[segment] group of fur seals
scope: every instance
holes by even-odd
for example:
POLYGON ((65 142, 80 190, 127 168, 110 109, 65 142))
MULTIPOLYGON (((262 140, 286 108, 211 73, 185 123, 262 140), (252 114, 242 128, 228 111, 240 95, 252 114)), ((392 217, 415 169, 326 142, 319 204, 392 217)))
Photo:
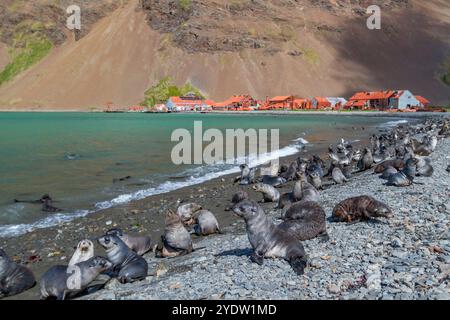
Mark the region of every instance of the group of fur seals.
POLYGON ((264 258, 282 258, 288 261, 296 273, 300 275, 304 273, 304 270, 307 264, 308 259, 304 250, 302 243, 295 238, 292 234, 283 230, 268 219, 263 210, 255 201, 245 200, 233 206, 233 212, 245 220, 248 238, 254 251, 251 257, 252 261, 260 265, 264 263, 264 258))
POLYGON ((98 238, 98 243, 105 249, 108 259, 112 264, 113 271, 121 283, 129 283, 144 279, 147 277, 148 269, 148 265, 145 259, 129 248, 117 235, 108 234, 98 238))
POLYGON ((335 222, 346 222, 350 223, 360 221, 368 220, 371 218, 382 217, 389 218, 392 216, 392 212, 390 208, 385 204, 369 196, 359 196, 346 199, 335 206, 332 213, 332 217, 335 222))
POLYGON ((235 182, 234 180, 235 183, 239 182, 240 185, 246 185, 254 183, 255 177, 255 173, 256 169, 254 168, 248 168, 250 167, 246 164, 241 164, 240 167, 241 172, 240 176, 236 177, 235 182))
POLYGON ((36 281, 34 275, 31 270, 11 260, 4 250, 0 248, 0 298, 17 295, 31 288, 35 285, 36 281))
POLYGON ((73 266, 66 266, 60 265, 54 266, 44 273, 40 281, 40 295, 41 299, 55 298, 58 300, 64 300, 75 296, 83 291, 98 277, 100 273, 112 267, 112 263, 103 257, 93 257, 85 261, 78 263, 73 266))

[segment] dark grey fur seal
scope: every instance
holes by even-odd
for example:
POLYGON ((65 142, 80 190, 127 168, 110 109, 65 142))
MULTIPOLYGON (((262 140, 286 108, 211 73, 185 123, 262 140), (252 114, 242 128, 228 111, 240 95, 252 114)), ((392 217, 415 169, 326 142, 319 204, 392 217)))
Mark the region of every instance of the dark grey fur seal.
POLYGON ((240 185, 246 185, 254 183, 256 170, 255 168, 250 168, 247 164, 243 164, 239 167, 241 171, 240 177, 239 175, 234 181, 235 183, 239 182, 240 185))
POLYGON ((359 196, 346 199, 335 206, 332 213, 332 217, 335 222, 346 222, 350 223, 377 217, 384 217, 389 218, 392 216, 392 212, 390 208, 385 204, 369 196, 359 196))
POLYGON ((276 190, 273 186, 266 184, 261 183, 257 183, 257 184, 253 186, 253 189, 258 192, 261 192, 263 195, 263 201, 266 202, 278 202, 280 198, 280 194, 278 190, 276 190))
POLYGON ((254 251, 250 259, 257 264, 262 265, 265 257, 270 258, 282 258, 288 261, 296 273, 300 275, 304 273, 304 269, 307 264, 307 256, 301 242, 296 239, 293 235, 282 230, 271 221, 265 214, 262 208, 254 201, 245 200, 235 205, 233 208, 234 213, 244 219, 246 223, 246 228, 249 241, 254 251))
POLYGON ((279 187, 285 184, 286 184, 287 180, 285 178, 276 176, 271 176, 266 175, 262 176, 262 183, 270 185, 274 187, 279 187))
POLYGON ((296 163, 295 161, 291 163, 287 171, 280 174, 279 176, 282 178, 286 179, 286 181, 291 181, 295 179, 298 166, 297 161, 296 163))
POLYGON ((70 267, 61 265, 57 266, 54 266, 44 273, 40 281, 40 295, 41 299, 55 298, 59 300, 64 300, 75 296, 85 290, 97 277, 102 272, 110 268, 113 264, 106 259, 101 257, 94 257, 86 261, 82 262, 70 267))
POLYGON ((413 158, 412 158, 407 161, 405 168, 399 172, 390 176, 389 176, 387 184, 388 186, 392 186, 403 187, 412 185, 416 174, 416 169, 417 159, 413 158))
POLYGON ((290 232, 300 241, 309 240, 316 237, 320 237, 325 240, 328 240, 328 235, 326 229, 326 214, 323 208, 317 202, 309 201, 301 201, 295 203, 288 209, 284 215, 284 221, 279 226, 280 229, 290 232))
POLYGON ((114 235, 120 238, 128 247, 139 255, 143 255, 148 252, 152 250, 152 244, 150 236, 142 236, 126 234, 120 229, 115 228, 107 231, 106 234, 109 235, 114 235))
POLYGON ((17 295, 33 287, 36 283, 34 275, 31 270, 25 267, 18 264, 10 259, 4 250, 0 249, 0 299, 4 297, 17 295))
POLYGON ((383 172, 380 177, 381 178, 387 180, 392 175, 398 173, 398 170, 391 166, 388 166, 383 172))
POLYGON ((249 199, 249 196, 247 192, 241 190, 237 192, 233 195, 231 202, 234 204, 241 202, 241 201, 249 199))
POLYGON ((301 200, 306 201, 319 201, 320 197, 320 195, 316 188, 314 186, 309 183, 305 181, 303 181, 302 184, 302 196, 301 200))
POLYGON ((145 279, 148 272, 148 265, 145 259, 129 248, 118 236, 112 235, 105 235, 98 239, 98 243, 105 249, 109 261, 112 262, 114 271, 117 275, 119 282, 124 283, 129 283, 145 279))

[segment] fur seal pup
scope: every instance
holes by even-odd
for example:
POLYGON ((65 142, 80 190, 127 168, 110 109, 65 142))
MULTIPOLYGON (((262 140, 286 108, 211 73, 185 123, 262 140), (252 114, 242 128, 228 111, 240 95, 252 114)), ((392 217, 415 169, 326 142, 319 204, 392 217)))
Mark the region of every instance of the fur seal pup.
POLYGON ((141 256, 148 252, 152 250, 151 239, 149 236, 141 236, 125 234, 121 229, 114 228, 107 231, 106 234, 109 235, 114 235, 118 237, 132 250, 141 256))
POLYGON ((282 178, 286 179, 286 181, 293 181, 291 180, 295 179, 297 170, 298 169, 298 165, 296 161, 295 161, 291 163, 287 171, 280 174, 279 176, 282 178))
POLYGON ((286 232, 275 225, 265 214, 262 209, 255 201, 245 200, 233 206, 233 212, 245 220, 247 233, 249 241, 254 251, 250 259, 257 264, 262 265, 265 257, 270 258, 282 258, 288 261, 296 273, 300 275, 304 273, 304 269, 307 264, 307 256, 301 242, 296 239, 292 234, 286 232))
POLYGON ((146 278, 148 271, 148 265, 145 259, 129 248, 118 236, 112 235, 104 235, 98 239, 98 243, 106 250, 107 258, 113 265, 113 270, 117 276, 120 283, 129 283, 141 280, 146 278))
POLYGON ((267 184, 259 183, 255 185, 254 184, 253 188, 255 191, 260 192, 263 194, 263 201, 266 202, 278 202, 280 198, 280 194, 278 190, 277 190, 272 186, 267 184))
POLYGON ((81 262, 87 261, 93 257, 94 257, 94 245, 92 241, 87 239, 86 239, 79 242, 73 255, 69 263, 69 266, 72 266, 81 262))
POLYGON ((398 170, 402 170, 405 166, 406 164, 404 160, 400 159, 396 159, 394 160, 387 160, 377 165, 374 169, 374 173, 378 173, 377 174, 384 172, 385 169, 390 166, 393 167, 398 170))
POLYGON ((31 270, 12 261, 3 249, 0 249, 0 299, 4 297, 17 295, 33 287, 36 283, 34 275, 31 270))
POLYGON ((40 281, 40 296, 41 300, 51 298, 55 298, 58 300, 64 300, 75 296, 83 291, 98 277, 100 273, 112 267, 112 263, 106 259, 101 257, 93 257, 87 260, 70 267, 60 265, 51 267, 48 271, 45 272, 40 281))
POLYGON ((302 184, 302 195, 301 200, 306 201, 319 201, 320 197, 320 195, 316 188, 314 186, 307 182, 303 181, 302 184))
POLYGON ((200 210, 198 213, 197 219, 197 223, 194 228, 196 234, 200 236, 205 236, 210 235, 216 233, 220 233, 219 223, 213 213, 207 210, 200 210))
POLYGON ((336 167, 333 168, 332 173, 332 177, 333 181, 337 184, 343 184, 344 182, 348 182, 348 180, 346 176, 343 173, 340 168, 336 166, 336 167))
POLYGON ((417 172, 416 167, 417 163, 417 159, 413 158, 412 158, 407 161, 406 165, 401 171, 390 176, 389 176, 387 184, 389 186, 403 187, 412 185, 417 172))
POLYGON ((370 169, 372 166, 374 162, 372 152, 370 148, 365 148, 361 159, 358 161, 357 166, 360 171, 364 171, 370 169))
POLYGON ((388 166, 383 172, 380 177, 381 178, 387 180, 392 175, 398 173, 398 170, 391 166, 388 166))
POLYGON ((290 232, 300 241, 309 240, 317 237, 321 237, 325 240, 328 240, 328 235, 326 229, 326 214, 323 208, 317 202, 307 201, 301 201, 293 204, 284 214, 284 221, 279 226, 280 229, 290 232))
POLYGON ((392 212, 390 208, 385 204, 369 196, 360 196, 356 197, 352 197, 342 201, 333 208, 332 217, 335 222, 346 222, 350 223, 377 217, 382 217, 389 218, 392 216, 392 212))
POLYGON ((262 183, 270 185, 274 187, 279 187, 285 184, 286 184, 287 180, 285 178, 277 176, 271 176, 266 175, 262 176, 262 183))
POLYGON ((202 206, 196 203, 186 203, 188 204, 183 204, 178 207, 177 210, 177 215, 178 215, 185 226, 190 226, 194 224, 195 223, 194 214, 198 211, 202 209, 202 206))
POLYGON ((433 175, 434 171, 434 169, 431 164, 431 159, 418 156, 414 157, 417 159, 416 172, 416 176, 419 176, 430 177, 433 175))
POLYGON ((156 257, 173 257, 191 253, 193 250, 192 241, 189 233, 183 224, 179 216, 170 210, 166 213, 165 228, 164 233, 161 237, 161 242, 156 249, 156 257))
POLYGON ((309 183, 314 186, 317 190, 319 190, 323 189, 322 184, 321 178, 320 174, 316 171, 314 171, 310 173, 308 177, 309 183))
POLYGON ((241 171, 241 175, 235 178, 234 183, 240 182, 238 183, 241 185, 246 185, 254 183, 256 170, 255 168, 250 168, 247 164, 243 164, 239 166, 239 167, 241 171))

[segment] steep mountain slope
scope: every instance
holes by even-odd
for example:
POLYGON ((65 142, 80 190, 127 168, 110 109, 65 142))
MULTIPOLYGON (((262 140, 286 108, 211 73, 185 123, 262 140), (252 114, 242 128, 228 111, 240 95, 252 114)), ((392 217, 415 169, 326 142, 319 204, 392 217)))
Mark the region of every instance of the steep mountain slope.
MULTIPOLYGON (((143 100, 144 91, 163 77, 171 76, 178 85, 188 80, 210 97, 219 100, 238 93, 249 93, 262 99, 267 95, 296 94, 301 96, 330 95, 348 96, 357 90, 393 88, 406 88, 428 97, 436 104, 449 102, 450 90, 440 79, 443 63, 449 55, 450 5, 446 0, 421 1, 401 0, 377 1, 382 7, 382 30, 367 30, 365 9, 369 1, 354 0, 129 0, 97 22, 93 22, 78 41, 69 36, 42 61, 0 87, 0 109, 102 109, 109 100, 117 105, 132 105, 143 100)), ((2 54, 0 49, 0 67, 2 62, 2 54)))

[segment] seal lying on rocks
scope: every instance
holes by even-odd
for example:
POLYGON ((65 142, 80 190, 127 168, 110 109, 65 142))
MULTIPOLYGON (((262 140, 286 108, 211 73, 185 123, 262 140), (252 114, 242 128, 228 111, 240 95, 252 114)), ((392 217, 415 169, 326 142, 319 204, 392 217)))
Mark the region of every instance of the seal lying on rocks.
POLYGON ((69 263, 69 266, 72 266, 81 262, 87 261, 93 257, 94 257, 94 245, 92 241, 87 239, 86 239, 79 242, 73 255, 69 263))
POLYGON ((187 203, 180 205, 177 209, 177 215, 178 215, 185 226, 190 226, 194 224, 195 223, 194 214, 201 209, 202 209, 202 206, 196 203, 187 203))
POLYGON ((85 290, 97 277, 100 273, 112 267, 112 263, 101 257, 93 257, 93 258, 70 267, 64 266, 54 266, 44 273, 40 281, 40 295, 41 299, 55 298, 59 300, 64 300, 67 298, 71 298, 85 290))
POLYGON ((397 173, 398 171, 394 167, 390 166, 388 166, 383 172, 380 177, 381 178, 386 180, 389 179, 390 176, 397 173))
POLYGON ((263 177, 262 175, 262 180, 261 180, 263 184, 267 184, 272 186, 275 187, 279 187, 285 184, 286 184, 287 180, 284 178, 276 176, 272 176, 264 175, 263 177))
POLYGON ((363 220, 367 220, 371 218, 380 217, 384 217, 389 218, 392 216, 392 212, 390 208, 385 204, 369 196, 359 196, 346 199, 335 206, 332 213, 332 217, 335 222, 355 222, 363 220))
POLYGON ((301 201, 293 204, 284 214, 284 221, 279 226, 280 229, 290 232, 300 241, 309 240, 319 236, 328 241, 328 235, 326 229, 326 215, 324 209, 317 202, 307 201, 301 201))
POLYGON ((156 249, 156 257, 173 257, 182 255, 190 253, 193 251, 192 241, 190 235, 188 231, 184 226, 179 216, 172 211, 170 209, 166 215, 164 234, 161 237, 161 242, 156 249))
POLYGON ((416 156, 415 158, 417 159, 416 170, 416 176, 419 176, 430 177, 433 175, 434 171, 434 169, 431 164, 431 159, 429 158, 422 157, 416 156))
POLYGON ((219 223, 213 213, 207 210, 200 210, 196 219, 197 223, 194 228, 196 234, 200 236, 205 236, 210 235, 216 233, 220 233, 219 223))
POLYGON ((280 198, 280 194, 278 190, 277 190, 272 186, 267 184, 259 183, 255 185, 254 184, 253 188, 255 191, 260 192, 263 194, 263 201, 266 202, 278 202, 280 198))
POLYGON ((107 231, 106 234, 109 235, 114 235, 120 238, 128 247, 139 255, 143 255, 148 252, 152 250, 151 239, 149 236, 141 236, 125 234, 121 229, 114 228, 107 231))
POLYGON ((233 206, 234 213, 245 220, 248 238, 254 251, 250 259, 257 264, 262 265, 265 257, 270 258, 282 258, 288 261, 296 273, 300 275, 304 273, 304 269, 307 264, 307 256, 304 250, 302 243, 295 238, 292 234, 286 232, 275 225, 265 214, 262 209, 255 201, 245 200, 233 206))
POLYGON ((401 171, 390 176, 389 176, 387 184, 389 186, 403 187, 412 185, 416 174, 416 169, 417 159, 413 158, 412 158, 407 161, 405 168, 404 167, 401 171))
POLYGON ((10 259, 4 250, 0 249, 0 298, 17 295, 33 287, 36 283, 35 278, 31 270, 25 267, 18 264, 10 259))
POLYGON ((148 272, 148 265, 146 260, 133 251, 118 237, 114 235, 105 235, 97 240, 103 248, 105 248, 108 260, 113 263, 113 270, 117 276, 120 283, 128 283, 145 279, 148 272))
POLYGON ((382 173, 386 168, 390 166, 393 167, 398 170, 402 170, 405 166, 405 161, 401 159, 397 159, 393 160, 387 160, 377 165, 374 169, 374 173, 382 173))

